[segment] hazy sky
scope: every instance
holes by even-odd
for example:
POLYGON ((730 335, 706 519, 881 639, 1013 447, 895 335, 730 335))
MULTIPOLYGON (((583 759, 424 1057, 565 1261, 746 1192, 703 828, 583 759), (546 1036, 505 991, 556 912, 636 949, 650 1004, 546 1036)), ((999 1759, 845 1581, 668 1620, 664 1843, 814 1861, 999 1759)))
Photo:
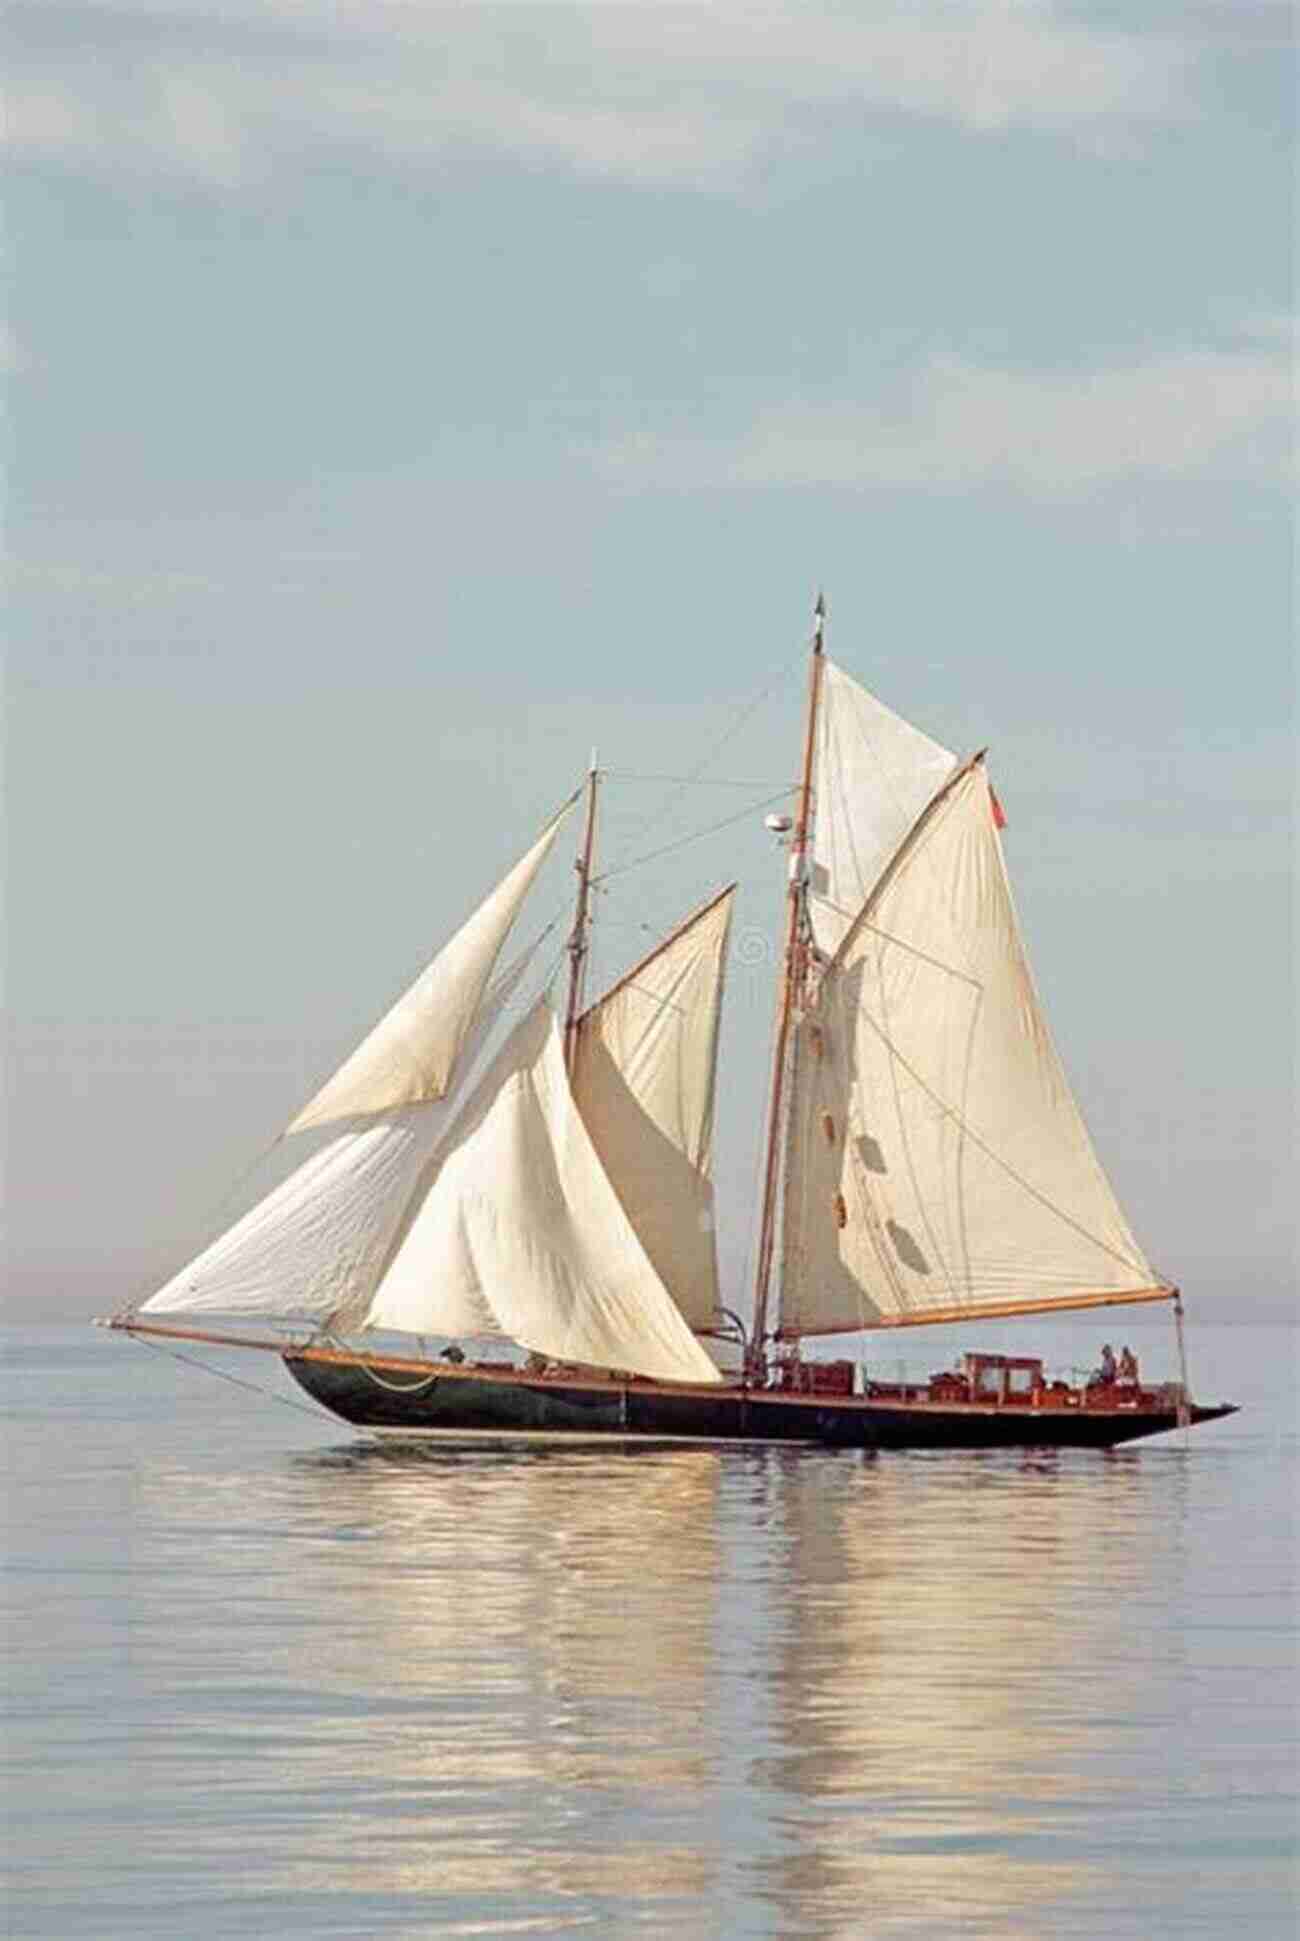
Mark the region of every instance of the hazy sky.
MULTIPOLYGON (((827 586, 832 654, 899 711, 955 749, 990 744, 1022 915, 1050 1018, 1107 1165, 1149 1254, 1188 1289, 1286 1285, 1294 1215, 1291 803, 1296 748, 1289 604, 1293 321, 1289 9, 1270 0, 856 4, 441 5, 403 0, 9 0, 11 537, 16 589, 8 690, 12 1284, 138 1286, 177 1261, 241 1170, 575 784, 593 741, 613 768, 680 775, 729 734, 712 775, 779 786, 796 767, 801 656, 814 587, 827 586), (766 705, 741 711, 784 668, 766 705)), ((735 830, 612 884, 601 902, 600 969, 612 973, 697 896, 738 871, 744 880, 719 1158, 728 1267, 744 1260, 781 872, 755 814, 735 830)), ((611 785, 607 845, 636 852, 745 807, 745 792, 611 785)), ((568 894, 565 858, 541 902, 568 894)))

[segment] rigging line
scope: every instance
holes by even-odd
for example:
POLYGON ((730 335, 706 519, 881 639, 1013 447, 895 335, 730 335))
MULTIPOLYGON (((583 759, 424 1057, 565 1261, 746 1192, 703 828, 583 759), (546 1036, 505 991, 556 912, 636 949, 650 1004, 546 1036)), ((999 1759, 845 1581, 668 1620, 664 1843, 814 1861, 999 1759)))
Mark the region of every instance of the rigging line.
POLYGON ((631 834, 627 847, 647 829, 662 821, 681 796, 684 789, 700 778, 722 750, 748 722, 782 682, 790 679, 802 666, 802 654, 797 658, 788 658, 776 669, 757 694, 734 718, 724 733, 716 740, 692 769, 689 776, 679 783, 631 834))
POLYGON ((717 778, 705 778, 693 775, 685 776, 665 774, 646 774, 618 769, 607 769, 602 773, 616 780, 649 783, 675 783, 684 787, 691 786, 761 790, 770 789, 774 784, 774 777, 755 780, 736 780, 717 778))
POLYGON ((549 999, 552 986, 566 958, 568 947, 566 939, 551 961, 540 984, 541 993, 549 999))
POLYGON ((946 1101, 927 1082, 916 1068, 892 1042, 882 1028, 864 1007, 857 1014, 880 1040, 891 1057, 897 1061, 944 1116, 950 1118, 985 1156, 1035 1200, 1082 1237, 1131 1271, 1136 1271, 1133 1260, 1091 1232, 1036 1187, 980 1137, 961 1112, 946 1101))
POLYGON ((758 811, 797 792, 797 785, 791 785, 748 806, 736 814, 676 839, 630 861, 621 863, 592 879, 595 884, 603 884, 651 861, 673 852, 746 819, 758 811))
POLYGON ((131 1338, 139 1346, 147 1348, 179 1363, 183 1363, 286 1408, 302 1413, 318 1424, 329 1420, 320 1411, 278 1394, 262 1385, 229 1373, 184 1352, 166 1347, 155 1341, 131 1332, 131 1338))

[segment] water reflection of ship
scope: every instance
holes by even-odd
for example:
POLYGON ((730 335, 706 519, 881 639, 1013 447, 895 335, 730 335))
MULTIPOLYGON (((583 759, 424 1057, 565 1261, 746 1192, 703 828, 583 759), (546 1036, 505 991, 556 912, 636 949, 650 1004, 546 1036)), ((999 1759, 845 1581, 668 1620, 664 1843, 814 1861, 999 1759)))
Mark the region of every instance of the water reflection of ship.
POLYGON ((487 1877, 502 1901, 601 1896, 652 1903, 708 1897, 716 1866, 699 1810, 718 1760, 718 1457, 708 1450, 640 1451, 623 1462, 569 1450, 436 1453, 364 1446, 295 1463, 299 1522, 319 1519, 322 1538, 343 1527, 363 1546, 364 1572, 357 1575, 357 1547, 328 1542, 287 1567, 289 1594, 332 1614, 312 1644, 312 1676, 337 1709, 331 1754, 338 1778, 358 1778, 395 1807, 394 1834, 357 1861, 375 1889, 482 1898, 487 1877), (366 1714, 356 1716, 349 1698, 366 1693, 366 1714), (383 1715, 382 1743, 373 1736, 373 1710, 383 1715))
POLYGON ((1071 1817, 1102 1788, 1114 1793, 1117 1761, 1150 1669, 1132 1649, 1133 1625, 1153 1589, 1181 1566, 1182 1464, 1176 1457, 1158 1478, 1125 1451, 1111 1456, 1103 1473, 1043 1451, 1020 1459, 993 1455, 959 1466, 918 1457, 886 1467, 838 1459, 830 1488, 826 1460, 768 1458, 768 1513, 774 1535, 785 1538, 787 1565, 771 1579, 776 1641, 765 1671, 778 1748, 761 1778, 790 1802, 791 1840, 764 1871, 766 1895, 784 1919, 778 1932, 813 1937, 1043 1934, 1053 1932, 1052 1910, 1096 1889, 1090 1867, 1066 1855, 1071 1817), (1087 1631, 1086 1661, 1107 1666, 1103 1690, 1084 1682, 1079 1671, 1081 1626, 1087 1631))
POLYGON ((346 1897, 406 1932, 511 1931, 511 1919, 561 1933, 577 1909, 595 1932, 717 1933, 712 1910, 726 1906, 729 1932, 808 1937, 1044 1936, 1097 1888, 1076 1829, 1079 1811, 1141 1784, 1132 1749, 1155 1738, 1144 1616, 1168 1603, 1184 1543, 1183 1453, 1085 1463, 1053 1456, 899 1459, 798 1451, 460 1451, 360 1445, 302 1457, 252 1476, 172 1471, 144 1483, 142 1528, 160 1533, 159 1570, 144 1565, 134 1639, 141 1664, 163 1692, 186 1680, 195 1742, 227 1750, 216 1780, 246 1812, 228 1822, 231 1867, 255 1865, 272 1888, 346 1897), (1105 1669, 1105 1692, 1083 1685, 1079 1659, 1105 1669))

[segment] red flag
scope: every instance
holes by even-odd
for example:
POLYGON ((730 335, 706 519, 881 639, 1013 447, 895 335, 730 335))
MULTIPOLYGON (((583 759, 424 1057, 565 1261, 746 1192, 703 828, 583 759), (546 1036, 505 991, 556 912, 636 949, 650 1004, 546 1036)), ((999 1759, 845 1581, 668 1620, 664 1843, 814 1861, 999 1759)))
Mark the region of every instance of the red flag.
POLYGON ((995 826, 999 831, 1007 826, 1007 819, 997 794, 990 781, 989 786, 989 793, 995 826))

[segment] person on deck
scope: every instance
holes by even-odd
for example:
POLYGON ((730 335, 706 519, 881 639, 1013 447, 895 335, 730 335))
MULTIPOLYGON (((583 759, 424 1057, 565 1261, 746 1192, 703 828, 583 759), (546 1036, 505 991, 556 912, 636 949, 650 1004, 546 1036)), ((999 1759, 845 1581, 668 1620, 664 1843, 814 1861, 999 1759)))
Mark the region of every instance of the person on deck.
POLYGON ((1111 1344, 1105 1343, 1101 1352, 1101 1360, 1098 1378, 1101 1384, 1110 1385, 1115 1381, 1117 1372, 1115 1358, 1111 1344))
POLYGON ((1138 1383, 1138 1368, 1136 1357, 1126 1343, 1121 1350, 1118 1367, 1118 1376, 1120 1381, 1125 1382, 1138 1383))

